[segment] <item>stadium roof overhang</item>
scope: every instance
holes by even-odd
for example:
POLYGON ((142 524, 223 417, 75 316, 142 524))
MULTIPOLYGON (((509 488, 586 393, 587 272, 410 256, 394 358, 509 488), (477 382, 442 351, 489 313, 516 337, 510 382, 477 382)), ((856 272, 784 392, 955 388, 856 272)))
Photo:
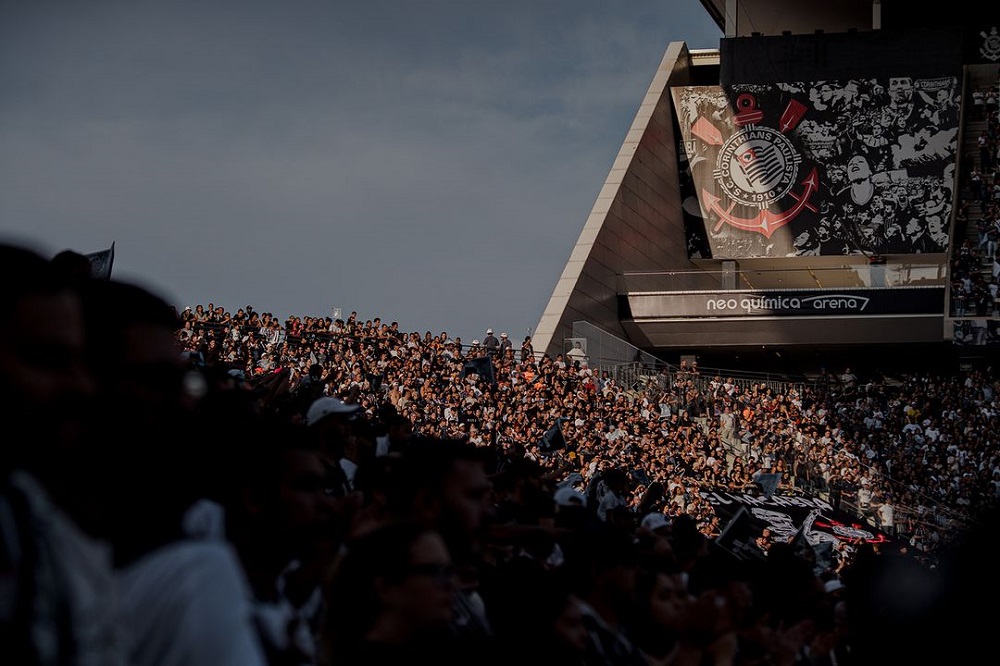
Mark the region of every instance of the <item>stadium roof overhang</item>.
POLYGON ((946 263, 936 255, 923 255, 873 262, 857 257, 792 257, 782 259, 779 270, 773 260, 741 260, 727 275, 718 272, 719 261, 700 262, 706 269, 701 275, 672 273, 623 274, 619 294, 620 323, 634 344, 643 348, 778 346, 867 343, 917 343, 941 341, 945 322, 946 263))
MULTIPOLYGON (((934 343, 941 341, 945 322, 943 313, 917 314, 855 316, 808 316, 798 317, 754 316, 719 318, 659 317, 628 318, 620 321, 631 342, 640 348, 666 350, 672 349, 713 348, 810 347, 825 345, 934 343)), ((943 298, 943 289, 939 289, 939 296, 943 298)))
MULTIPOLYGON (((743 37, 755 34, 776 35, 784 33, 805 34, 817 31, 840 32, 851 30, 865 31, 880 28, 883 5, 891 4, 891 0, 827 0, 822 3, 804 3, 797 0, 701 0, 702 6, 727 37, 743 37)), ((912 14, 912 8, 905 8, 912 14)))

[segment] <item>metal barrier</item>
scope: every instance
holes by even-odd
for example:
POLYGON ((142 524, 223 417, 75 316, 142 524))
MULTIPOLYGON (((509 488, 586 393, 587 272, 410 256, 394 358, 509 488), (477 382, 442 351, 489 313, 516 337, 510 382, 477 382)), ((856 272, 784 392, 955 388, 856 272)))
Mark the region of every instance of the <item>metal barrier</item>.
POLYGON ((683 372, 685 379, 690 379, 699 390, 705 391, 716 377, 729 380, 742 391, 769 389, 774 393, 788 394, 791 389, 801 390, 811 382, 799 382, 789 381, 786 376, 715 368, 702 368, 697 372, 683 371, 679 366, 668 363, 620 338, 588 322, 578 321, 573 323, 573 337, 568 339, 566 353, 573 346, 573 341, 584 340, 589 367, 596 372, 606 372, 620 385, 635 391, 640 391, 648 387, 659 388, 654 380, 664 375, 669 382, 668 386, 674 386, 679 374, 683 372))
MULTIPOLYGON (((621 338, 585 321, 578 321, 573 323, 573 339, 586 339, 586 351, 590 367, 605 367, 636 363, 646 364, 651 366, 664 365, 661 360, 631 344, 621 338)), ((564 353, 568 351, 572 343, 567 341, 564 353)))

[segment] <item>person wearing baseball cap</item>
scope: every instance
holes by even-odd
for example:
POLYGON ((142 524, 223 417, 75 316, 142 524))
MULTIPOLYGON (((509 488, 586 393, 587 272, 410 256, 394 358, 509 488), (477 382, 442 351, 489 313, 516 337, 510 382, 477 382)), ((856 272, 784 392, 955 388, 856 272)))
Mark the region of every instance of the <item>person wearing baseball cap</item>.
POLYGON ((502 356, 506 356, 508 351, 512 352, 513 350, 512 343, 508 336, 507 332, 502 332, 500 338, 500 345, 499 349, 502 356))
POLYGON ((500 344, 500 340, 495 336, 492 328, 488 328, 486 332, 486 336, 483 341, 483 345, 488 355, 495 356, 499 352, 500 344))
POLYGON ((311 403, 306 414, 306 425, 312 427, 317 425, 325 419, 332 416, 339 417, 342 422, 346 422, 355 417, 361 408, 361 406, 357 404, 345 402, 335 397, 324 396, 318 398, 311 403))
POLYGON ((328 476, 331 492, 338 496, 345 496, 351 491, 352 485, 341 463, 347 454, 353 437, 352 424, 359 414, 361 406, 353 403, 348 403, 334 397, 323 396, 314 400, 310 405, 305 416, 306 426, 317 442, 328 476))

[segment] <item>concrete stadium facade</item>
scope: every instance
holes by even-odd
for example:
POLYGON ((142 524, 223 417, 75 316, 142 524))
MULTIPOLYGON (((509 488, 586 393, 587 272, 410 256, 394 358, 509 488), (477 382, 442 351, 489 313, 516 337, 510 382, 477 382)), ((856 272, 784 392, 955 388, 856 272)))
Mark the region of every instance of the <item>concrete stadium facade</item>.
MULTIPOLYGON (((803 350, 815 355, 838 349, 948 350, 954 323, 948 312, 948 251, 956 242, 921 250, 906 247, 884 252, 864 250, 796 256, 790 226, 751 237, 792 250, 786 254, 765 256, 767 252, 692 251, 689 227, 699 198, 684 194, 690 175, 692 138, 681 131, 684 110, 677 107, 679 91, 724 86, 766 91, 770 79, 814 81, 866 77, 876 83, 910 67, 921 80, 944 80, 935 67, 958 66, 955 99, 966 100, 967 70, 978 59, 990 66, 991 53, 979 59, 973 41, 988 39, 994 17, 971 8, 963 23, 931 36, 924 42, 908 42, 933 16, 914 17, 901 3, 857 2, 804 3, 760 0, 753 2, 703 0, 702 5, 725 32, 718 49, 691 49, 684 41, 669 44, 535 330, 535 349, 554 355, 563 352, 582 334, 575 329, 581 321, 661 359, 691 355, 803 350), (925 62, 913 64, 913 54, 899 53, 901 43, 921 52, 925 62), (768 71, 758 74, 751 65, 754 59, 768 64, 768 71)), ((961 141, 958 151, 947 159, 943 179, 957 180, 961 141)), ((792 189, 785 198, 792 203, 805 198, 792 189)), ((945 184, 956 197, 959 189, 955 182, 945 184)), ((700 197, 701 209, 713 197, 700 197)))

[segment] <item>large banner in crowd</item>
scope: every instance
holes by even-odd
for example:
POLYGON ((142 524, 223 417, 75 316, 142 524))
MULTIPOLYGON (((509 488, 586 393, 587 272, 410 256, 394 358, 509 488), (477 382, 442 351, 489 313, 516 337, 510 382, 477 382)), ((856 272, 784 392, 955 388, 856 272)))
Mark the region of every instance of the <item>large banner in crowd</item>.
POLYGON ((742 83, 723 86, 674 87, 671 91, 681 135, 680 172, 689 257, 722 259, 797 257, 820 255, 947 253, 958 144, 961 83, 956 75, 917 78, 902 76, 778 83, 742 83))
POLYGON ((711 503, 724 527, 716 542, 741 559, 759 558, 765 555, 754 542, 766 527, 770 529, 776 541, 798 540, 819 552, 828 551, 839 542, 880 544, 891 542, 890 536, 816 496, 798 495, 793 496, 767 495, 761 492, 738 493, 720 489, 702 492, 702 497, 711 503))

